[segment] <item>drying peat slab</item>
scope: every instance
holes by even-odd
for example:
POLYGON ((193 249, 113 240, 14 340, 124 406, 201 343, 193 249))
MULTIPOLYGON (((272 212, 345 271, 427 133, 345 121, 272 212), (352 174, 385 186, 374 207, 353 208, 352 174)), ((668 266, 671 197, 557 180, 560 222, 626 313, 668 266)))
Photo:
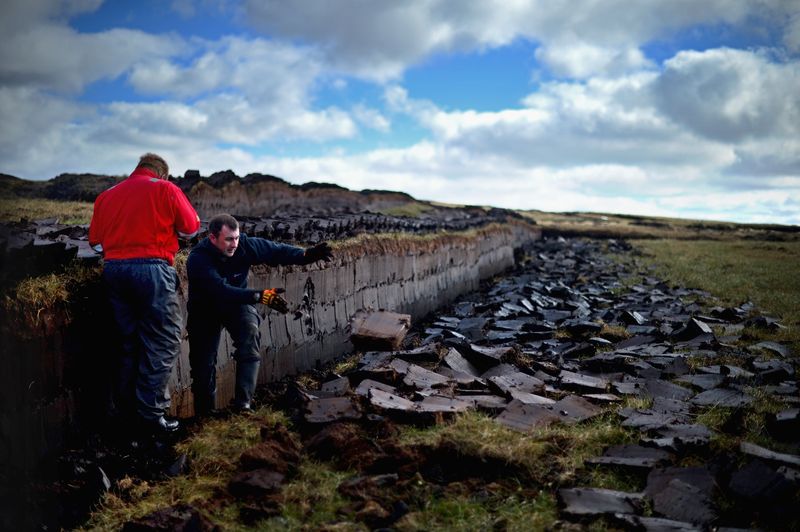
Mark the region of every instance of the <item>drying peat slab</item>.
MULTIPOLYGON (((423 426, 446 422, 463 411, 482 411, 513 431, 532 434, 551 426, 587 423, 599 416, 615 419, 638 439, 638 443, 612 446, 584 462, 586 470, 598 468, 641 479, 641 491, 628 493, 575 485, 557 489, 562 518, 585 523, 599 517, 627 528, 670 528, 692 530, 716 526, 747 528, 755 522, 768 527, 774 524, 762 505, 787 515, 797 502, 800 454, 778 452, 744 441, 730 453, 715 456, 714 438, 743 436, 742 419, 753 409, 759 395, 788 406, 768 419, 769 436, 791 447, 798 442, 798 413, 789 397, 797 391, 795 358, 786 345, 762 343, 747 347, 730 334, 721 340, 714 330, 739 331, 755 309, 749 303, 735 308, 714 307, 709 293, 669 286, 648 274, 631 279, 624 266, 610 261, 601 251, 602 243, 560 240, 536 242, 528 251, 533 260, 478 293, 468 295, 415 329, 404 343, 417 345, 414 349, 364 352, 353 370, 329 378, 347 378, 351 390, 339 395, 353 403, 347 412, 362 410, 360 421, 343 414, 340 422, 370 423, 380 419, 423 426), (728 420, 713 427, 703 424, 709 411, 717 412, 728 420), (706 467, 682 466, 693 462, 710 464, 706 467)), ((304 389, 298 415, 304 431, 325 433, 313 408, 319 392, 304 389)), ((625 243, 605 242, 611 253, 626 253, 625 243)), ((430 456, 418 452, 417 459, 430 462, 430 456)), ((764 327, 777 322, 767 317, 764 327)))
MULTIPOLYGON (((558 239, 535 242, 514 272, 465 297, 408 331, 402 315, 362 313, 356 328, 363 346, 384 346, 359 353, 357 362, 341 374, 318 370, 313 377, 284 382, 267 389, 267 402, 289 413, 293 429, 285 434, 264 431, 261 442, 241 455, 240 466, 220 496, 245 501, 240 518, 248 524, 279 514, 282 488, 296 476, 298 462, 307 456, 353 474, 339 483, 337 490, 349 503, 342 513, 370 528, 394 527, 433 498, 466 492, 479 499, 490 494, 547 492, 558 504, 559 519, 583 527, 598 519, 614 527, 636 530, 701 530, 714 528, 777 529, 799 525, 796 511, 800 486, 796 356, 784 344, 747 345, 741 325, 771 327, 779 323, 771 318, 753 319, 754 306, 714 307, 709 293, 670 286, 644 272, 633 274, 605 254, 628 254, 626 243, 558 239), (584 460, 578 473, 562 476, 554 463, 546 478, 531 477, 531 472, 511 461, 470 454, 444 439, 436 445, 400 444, 398 425, 430 426, 446 424, 467 412, 482 412, 511 433, 535 440, 546 437, 550 428, 569 427, 574 431, 598 421, 619 425, 630 436, 625 444, 613 445, 584 460), (584 483, 596 471, 635 480, 636 490, 601 489, 584 483), (746 420, 766 403, 773 406, 756 441, 747 441, 746 420)), ((178 506, 133 524, 196 522, 192 508, 178 506)))

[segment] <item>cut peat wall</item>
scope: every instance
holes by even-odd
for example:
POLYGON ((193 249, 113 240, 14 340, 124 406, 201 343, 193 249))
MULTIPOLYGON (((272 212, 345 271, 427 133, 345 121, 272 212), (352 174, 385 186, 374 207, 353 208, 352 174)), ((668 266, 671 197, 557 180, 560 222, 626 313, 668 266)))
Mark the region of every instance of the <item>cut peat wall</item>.
MULTIPOLYGON (((253 288, 284 287, 292 311, 299 303, 303 316, 295 320, 295 313, 282 315, 261 306, 262 360, 259 382, 267 382, 314 368, 352 351, 349 339, 348 323, 357 310, 370 308, 410 314, 413 319, 418 319, 462 294, 477 289, 481 280, 501 272, 514 264, 514 249, 540 236, 538 231, 527 225, 510 225, 472 232, 469 236, 452 235, 403 238, 372 236, 336 249, 336 260, 323 266, 262 268, 253 268, 248 285, 253 288)), ((188 358, 188 341, 183 342, 181 355, 172 377, 172 413, 182 418, 193 413, 188 358)), ((217 359, 218 406, 225 407, 233 396, 235 367, 232 355, 234 350, 230 338, 224 332, 217 359)))
MULTIPOLYGON (((259 381, 263 383, 313 368, 353 351, 347 327, 350 319, 360 309, 373 308, 411 314, 415 320, 477 287, 481 280, 501 272, 514 264, 514 249, 541 236, 535 227, 525 224, 507 224, 461 234, 417 237, 369 236, 337 246, 335 260, 325 266, 253 268, 249 284, 252 288, 284 287, 291 309, 302 303, 303 316, 296 320, 293 313, 281 315, 262 307, 262 363, 259 381)), ((0 372, 0 479, 3 483, 33 469, 41 460, 61 448, 69 435, 103 419, 108 403, 114 355, 119 346, 101 282, 97 280, 79 291, 69 307, 38 312, 34 326, 21 327, 8 312, 2 319, 4 371, 0 372)), ((186 417, 193 414, 188 358, 188 342, 184 336, 181 353, 170 382, 173 416, 186 417)), ((218 406, 225 406, 232 397, 235 368, 231 339, 223 333, 218 359, 218 406)), ((186 280, 182 284, 182 310, 185 314, 186 280)))

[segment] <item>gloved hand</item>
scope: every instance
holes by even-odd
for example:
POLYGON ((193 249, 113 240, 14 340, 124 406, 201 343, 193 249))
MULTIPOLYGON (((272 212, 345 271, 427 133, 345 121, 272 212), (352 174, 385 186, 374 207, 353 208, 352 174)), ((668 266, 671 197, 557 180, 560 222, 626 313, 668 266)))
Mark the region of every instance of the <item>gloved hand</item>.
POLYGON ((278 294, 284 293, 285 290, 281 288, 276 288, 274 289, 267 289, 263 291, 260 300, 261 303, 281 313, 286 314, 289 310, 287 301, 278 294))
POLYGON ((332 250, 327 242, 322 242, 305 250, 304 256, 307 264, 322 260, 329 262, 333 259, 333 254, 332 250))

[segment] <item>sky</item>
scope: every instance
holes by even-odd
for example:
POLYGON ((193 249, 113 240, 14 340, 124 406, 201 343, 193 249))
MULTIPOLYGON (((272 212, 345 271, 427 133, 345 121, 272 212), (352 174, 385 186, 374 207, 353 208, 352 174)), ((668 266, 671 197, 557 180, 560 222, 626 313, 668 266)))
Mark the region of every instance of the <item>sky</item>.
POLYGON ((193 168, 206 175, 229 168, 241 177, 253 172, 278 176, 292 183, 328 182, 352 189, 398 190, 422 200, 562 212, 587 211, 759 223, 800 224, 800 0, 292 0, 3 0, 0 10, 0 173, 41 181, 66 172, 128 175, 145 151, 165 156, 175 176, 193 168))

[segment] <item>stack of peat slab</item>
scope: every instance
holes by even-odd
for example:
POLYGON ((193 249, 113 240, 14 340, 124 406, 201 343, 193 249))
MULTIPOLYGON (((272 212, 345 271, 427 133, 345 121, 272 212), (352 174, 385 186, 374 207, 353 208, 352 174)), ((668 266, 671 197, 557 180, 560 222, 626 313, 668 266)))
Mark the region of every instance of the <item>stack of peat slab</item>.
MULTIPOLYGON (((335 214, 316 216, 255 217, 235 215, 241 224, 242 231, 250 235, 293 244, 313 244, 327 240, 340 240, 363 234, 398 233, 421 234, 442 231, 461 231, 483 227, 492 223, 503 223, 520 216, 509 210, 494 209, 479 215, 471 211, 459 211, 453 208, 450 216, 407 217, 368 212, 335 214)), ((74 260, 87 264, 97 263, 102 257, 88 245, 88 225, 61 224, 58 217, 12 223, 0 223, 0 272, 9 277, 21 277, 52 272, 63 268, 74 260)), ((207 235, 207 221, 204 221, 194 242, 207 235)), ((183 242, 184 246, 192 244, 183 242)))

